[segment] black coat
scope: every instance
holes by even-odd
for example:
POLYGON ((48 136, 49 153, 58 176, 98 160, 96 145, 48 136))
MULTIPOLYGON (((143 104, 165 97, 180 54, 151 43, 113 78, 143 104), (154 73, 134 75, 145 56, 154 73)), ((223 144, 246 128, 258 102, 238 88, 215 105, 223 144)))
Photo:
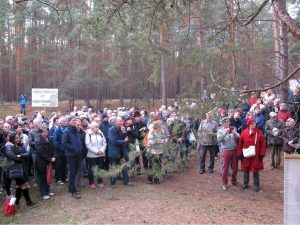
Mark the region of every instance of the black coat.
POLYGON ((35 163, 35 167, 38 173, 46 173, 47 164, 51 163, 53 161, 51 161, 54 156, 54 150, 53 145, 48 141, 50 140, 45 140, 40 134, 36 142, 36 154, 37 154, 35 163))

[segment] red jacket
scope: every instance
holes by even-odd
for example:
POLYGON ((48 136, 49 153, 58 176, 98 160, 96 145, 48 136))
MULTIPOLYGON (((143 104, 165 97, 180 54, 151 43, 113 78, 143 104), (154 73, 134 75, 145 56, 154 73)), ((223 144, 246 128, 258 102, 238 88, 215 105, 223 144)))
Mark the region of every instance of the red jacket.
POLYGON ((251 145, 255 145, 255 156, 248 158, 243 158, 241 165, 242 166, 242 170, 245 171, 258 172, 259 170, 263 170, 264 166, 263 165, 263 160, 259 160, 259 156, 263 156, 264 158, 266 151, 266 143, 265 138, 263 134, 259 129, 255 128, 253 133, 250 136, 249 129, 250 128, 246 128, 241 134, 238 145, 237 152, 238 156, 243 156, 243 152, 242 150, 243 148, 247 148, 251 145), (256 145, 255 144, 255 138, 257 132, 257 136, 256 145))
POLYGON ((281 121, 286 122, 287 119, 291 118, 291 113, 287 110, 279 110, 278 113, 278 119, 283 120, 281 121))

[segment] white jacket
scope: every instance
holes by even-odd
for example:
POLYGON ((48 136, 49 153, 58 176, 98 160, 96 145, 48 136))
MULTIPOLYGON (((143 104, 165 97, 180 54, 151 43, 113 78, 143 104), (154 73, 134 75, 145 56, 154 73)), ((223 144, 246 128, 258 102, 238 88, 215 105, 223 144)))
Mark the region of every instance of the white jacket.
POLYGON ((87 157, 87 158, 91 158, 104 157, 107 145, 106 140, 102 132, 99 130, 97 134, 93 133, 91 129, 89 129, 86 134, 85 141, 86 146, 88 150, 87 157))

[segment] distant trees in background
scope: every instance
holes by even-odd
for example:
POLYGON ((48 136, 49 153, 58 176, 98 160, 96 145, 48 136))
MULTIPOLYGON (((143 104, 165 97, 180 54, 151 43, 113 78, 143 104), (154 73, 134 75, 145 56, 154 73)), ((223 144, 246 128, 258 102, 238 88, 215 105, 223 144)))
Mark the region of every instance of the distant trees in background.
MULTIPOLYGON (((0 98, 6 101, 16 101, 21 93, 26 93, 30 98, 31 88, 59 88, 60 99, 67 99, 74 103, 74 99, 98 99, 100 105, 103 99, 120 99, 121 106, 123 99, 142 99, 161 98, 165 102, 166 98, 197 97, 205 90, 212 92, 219 92, 218 84, 229 89, 234 86, 238 90, 243 82, 252 88, 263 87, 284 79, 290 70, 296 67, 300 60, 299 38, 297 34, 297 23, 300 17, 299 4, 295 1, 286 1, 292 12, 294 27, 287 27, 290 19, 278 14, 278 7, 284 7, 286 2, 273 1, 275 8, 274 12, 269 1, 229 0, 205 0, 201 1, 185 0, 153 0, 149 1, 125 0, 82 0, 72 1, 62 0, 40 1, 0 1, 0 98), (245 25, 250 17, 251 21, 245 25), (293 35, 287 34, 289 30, 293 35), (259 7, 266 3, 264 7, 259 7)), ((282 90, 286 91, 286 84, 282 90)))

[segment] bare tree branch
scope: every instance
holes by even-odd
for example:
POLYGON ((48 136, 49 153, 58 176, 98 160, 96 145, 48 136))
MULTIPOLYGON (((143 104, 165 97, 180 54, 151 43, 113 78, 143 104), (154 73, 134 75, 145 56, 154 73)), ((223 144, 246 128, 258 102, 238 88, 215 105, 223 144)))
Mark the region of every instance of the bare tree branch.
POLYGON ((247 21, 242 24, 244 26, 249 25, 259 14, 265 6, 269 1, 270 0, 265 0, 259 7, 250 17, 247 21))
MULTIPOLYGON (((270 89, 273 89, 281 85, 285 82, 289 80, 291 78, 299 71, 300 71, 300 64, 295 68, 293 72, 286 77, 286 78, 275 84, 271 86, 269 86, 265 88, 257 89, 253 89, 241 91, 238 93, 242 94, 244 93, 259 92, 266 91, 270 89)), ((233 92, 233 91, 226 88, 220 85, 216 84, 216 86, 222 90, 228 91, 229 92, 233 92)), ((213 71, 210 71, 210 75, 213 82, 216 82, 216 79, 213 77, 212 72, 213 71)), ((236 92, 235 90, 234 92, 236 92)))

